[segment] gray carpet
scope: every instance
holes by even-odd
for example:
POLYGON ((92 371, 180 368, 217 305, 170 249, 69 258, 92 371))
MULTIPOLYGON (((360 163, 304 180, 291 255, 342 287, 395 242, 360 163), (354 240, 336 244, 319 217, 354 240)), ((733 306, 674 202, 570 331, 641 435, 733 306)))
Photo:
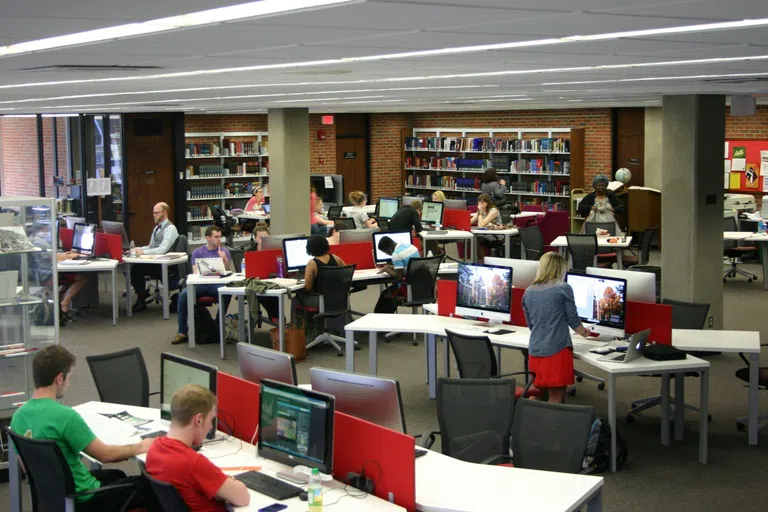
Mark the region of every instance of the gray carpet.
MULTIPOLYGON (((660 445, 660 421, 658 408, 645 413, 631 426, 623 417, 631 399, 659 394, 660 380, 652 378, 631 377, 618 379, 619 431, 628 443, 630 454, 627 465, 617 474, 605 474, 604 505, 608 511, 683 510, 730 510, 755 511, 768 509, 768 490, 762 482, 768 467, 768 436, 761 436, 759 448, 747 446, 746 433, 737 432, 735 418, 746 414, 746 390, 733 372, 744 365, 736 354, 711 356, 710 403, 709 465, 698 464, 698 417, 693 413, 686 413, 685 439, 666 448, 660 445)), ((70 404, 99 399, 84 359, 86 355, 137 346, 141 348, 148 366, 152 391, 159 389, 159 361, 161 352, 168 351, 217 365, 223 371, 239 375, 233 345, 227 345, 227 360, 219 359, 219 345, 207 345, 191 350, 185 346, 173 347, 169 344, 176 331, 176 315, 164 322, 161 308, 156 305, 128 320, 121 309, 117 327, 112 326, 108 295, 102 295, 104 303, 61 330, 61 343, 76 354, 80 361, 64 403, 70 404)), ((437 429, 436 405, 426 397, 424 343, 412 347, 410 337, 403 336, 390 343, 379 342, 379 373, 400 380, 409 434, 437 429)), ((725 329, 760 330, 763 342, 768 342, 768 326, 763 317, 768 309, 768 292, 764 291, 762 281, 750 284, 740 278, 724 286, 725 329)), ((300 383, 308 383, 308 368, 313 365, 343 369, 344 361, 329 347, 316 347, 310 351, 310 358, 297 366, 300 383)), ((606 392, 597 390, 595 383, 577 383, 577 393, 569 403, 595 405, 600 416, 606 416, 606 392)), ((377 288, 354 295, 355 310, 371 311, 377 297, 377 288)), ((503 353, 503 367, 508 370, 522 369, 522 361, 516 350, 503 353)), ((685 402, 698 404, 698 379, 688 379, 685 402)), ((367 369, 367 342, 361 337, 362 350, 356 353, 359 371, 367 369)), ((8 503, 8 484, 0 484, 0 503, 8 503)), ((760 392, 761 410, 768 412, 768 392, 760 392)), ((128 462, 118 466, 135 473, 135 464, 128 462)), ((747 269, 761 275, 758 265, 746 265, 747 269)), ((760 362, 768 366, 768 352, 764 352, 760 362)), ((577 362, 575 366, 591 371, 577 362)))

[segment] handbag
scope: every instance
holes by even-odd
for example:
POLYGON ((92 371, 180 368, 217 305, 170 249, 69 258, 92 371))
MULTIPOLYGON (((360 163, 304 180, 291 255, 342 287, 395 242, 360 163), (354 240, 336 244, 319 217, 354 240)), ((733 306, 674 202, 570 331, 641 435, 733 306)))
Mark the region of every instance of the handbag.
MULTIPOLYGON (((284 345, 284 351, 293 355, 296 361, 304 361, 307 357, 305 320, 300 315, 295 315, 296 321, 285 324, 284 345)), ((269 330, 272 341, 272 348, 279 351, 279 328, 273 328, 269 330)))

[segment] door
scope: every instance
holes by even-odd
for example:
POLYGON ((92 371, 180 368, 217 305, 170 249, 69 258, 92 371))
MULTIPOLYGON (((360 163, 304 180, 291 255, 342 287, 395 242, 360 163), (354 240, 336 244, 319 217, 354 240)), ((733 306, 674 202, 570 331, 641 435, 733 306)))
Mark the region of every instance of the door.
POLYGON ((173 126, 171 118, 163 115, 141 114, 125 114, 124 119, 124 128, 125 150, 124 161, 126 174, 129 223, 128 230, 129 239, 135 241, 138 246, 147 245, 154 226, 152 211, 154 205, 160 202, 168 203, 170 210, 170 221, 176 223, 173 217, 174 207, 174 182, 173 178, 174 162, 173 126))
POLYGON ((632 173, 632 178, 626 186, 644 186, 644 162, 645 140, 645 108, 618 108, 616 112, 615 132, 616 148, 614 166, 614 171, 625 167, 632 173))
POLYGON ((344 179, 344 197, 347 198, 349 193, 356 190, 362 191, 366 191, 366 164, 367 160, 366 147, 366 139, 363 137, 345 137, 336 139, 337 156, 336 160, 337 164, 337 173, 342 175, 344 179))

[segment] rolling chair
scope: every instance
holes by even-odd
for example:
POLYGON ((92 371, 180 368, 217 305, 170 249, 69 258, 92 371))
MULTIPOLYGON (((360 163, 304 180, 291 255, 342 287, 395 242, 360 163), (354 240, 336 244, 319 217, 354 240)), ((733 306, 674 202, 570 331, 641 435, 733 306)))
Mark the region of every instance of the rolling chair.
MULTIPOLYGON (((616 230, 616 222, 585 222, 584 226, 585 228, 585 234, 596 235, 598 229, 607 231, 609 235, 613 236, 617 235, 616 230)), ((617 256, 616 251, 608 248, 598 248, 598 252, 597 259, 598 263, 606 263, 610 266, 616 259, 617 256)))
POLYGON ((91 372, 99 397, 100 401, 141 407, 149 407, 149 396, 160 394, 158 392, 150 393, 148 374, 144 359, 140 348, 137 347, 121 351, 104 354, 86 356, 86 360, 91 372))
POLYGON ((597 237, 593 234, 572 234, 568 233, 566 235, 570 260, 570 268, 575 271, 585 273, 587 267, 599 267, 597 258, 598 250, 597 237))
MULTIPOLYGON (((187 261, 168 268, 168 281, 170 290, 180 290, 183 285, 182 280, 189 274, 189 267, 187 261)), ((149 296, 145 302, 149 303, 153 301, 157 304, 162 303, 162 281, 159 279, 154 279, 154 291, 149 292, 149 296)), ((188 246, 188 241, 186 235, 179 235, 171 248, 169 252, 189 253, 188 246)), ((173 297, 169 294, 169 300, 173 300, 173 297)))
POLYGON ((518 228, 519 236, 522 248, 521 255, 526 260, 538 261, 544 253, 544 245, 543 236, 539 226, 531 226, 529 227, 518 228))
MULTIPOLYGON (((730 259, 731 266, 725 269, 723 275, 723 282, 727 282, 727 277, 734 277, 738 274, 748 278, 748 283, 758 278, 757 276, 737 267, 739 259, 748 256, 755 256, 759 249, 755 246, 740 246, 738 241, 728 240, 724 240, 724 255, 730 259)), ((738 231, 738 226, 736 218, 727 216, 724 220, 724 231, 738 231)))
POLYGON ((190 512, 189 508, 182 498, 178 491, 172 484, 160 481, 152 477, 146 470, 145 463, 139 459, 138 464, 140 468, 141 474, 149 483, 155 497, 162 508, 166 512, 190 512))
MULTIPOLYGON (((748 384, 749 384, 750 363, 743 353, 738 354, 747 366, 740 369, 735 372, 736 377, 748 384)), ((758 387, 764 390, 768 390, 768 367, 759 367, 758 372, 758 387)), ((758 431, 764 430, 768 424, 768 414, 759 414, 758 419, 758 431)), ((744 431, 747 429, 748 417, 741 417, 737 419, 737 431, 744 431)), ((768 346, 768 344, 761 344, 761 346, 768 346)))
MULTIPOLYGON (((321 319, 324 324, 326 320, 345 316, 350 313, 350 302, 349 298, 353 275, 356 264, 345 266, 325 266, 319 269, 317 280, 321 282, 322 289, 317 293, 307 294, 318 298, 318 307, 300 304, 300 308, 311 315, 312 320, 321 319)), ((339 357, 344 355, 338 343, 346 343, 346 338, 325 332, 316 337, 305 347, 308 349, 322 343, 327 343, 335 348, 339 357)))
POLYGON ((657 233, 658 227, 645 229, 641 235, 638 248, 638 255, 624 253, 623 260, 623 266, 626 268, 636 265, 647 265, 649 262, 652 243, 657 233))
MULTIPOLYGON (((410 307, 413 314, 417 314, 418 308, 436 302, 436 283, 439 267, 445 258, 443 254, 435 256, 420 258, 414 257, 409 259, 404 278, 406 286, 406 297, 394 295, 393 300, 396 306, 410 307)), ((388 333, 385 337, 385 341, 388 342, 399 333, 388 333)), ((414 347, 418 344, 414 333, 413 342, 414 347)))

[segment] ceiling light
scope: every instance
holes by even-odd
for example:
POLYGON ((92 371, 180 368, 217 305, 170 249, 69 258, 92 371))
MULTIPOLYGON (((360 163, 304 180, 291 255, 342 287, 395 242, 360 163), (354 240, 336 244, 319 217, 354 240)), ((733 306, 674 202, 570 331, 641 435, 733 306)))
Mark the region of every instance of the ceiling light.
POLYGON ((714 74, 706 75, 689 75, 675 76, 653 77, 644 77, 616 79, 595 80, 581 81, 555 82, 543 83, 541 85, 545 86, 552 85, 577 85, 590 84, 613 83, 632 82, 653 81, 676 80, 690 80, 718 78, 739 77, 766 76, 768 72, 759 72, 755 73, 714 74))
POLYGON ((351 100, 358 99, 366 99, 383 98, 383 95, 378 95, 374 96, 369 96, 347 97, 321 98, 301 99, 281 100, 272 102, 275 103, 289 103, 310 102, 321 101, 325 102, 332 101, 351 100))

